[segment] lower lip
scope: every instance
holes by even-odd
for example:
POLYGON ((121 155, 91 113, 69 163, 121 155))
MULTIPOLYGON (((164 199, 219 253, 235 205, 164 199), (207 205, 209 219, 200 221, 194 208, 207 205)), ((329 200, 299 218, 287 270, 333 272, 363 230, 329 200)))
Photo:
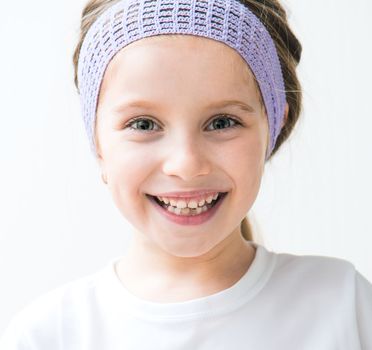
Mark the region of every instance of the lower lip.
POLYGON ((169 211, 158 204, 156 202, 154 199, 148 196, 147 197, 159 212, 169 220, 175 223, 182 225, 199 225, 207 221, 212 218, 219 208, 223 202, 227 194, 224 194, 222 198, 211 208, 206 211, 194 216, 183 216, 175 214, 169 211))

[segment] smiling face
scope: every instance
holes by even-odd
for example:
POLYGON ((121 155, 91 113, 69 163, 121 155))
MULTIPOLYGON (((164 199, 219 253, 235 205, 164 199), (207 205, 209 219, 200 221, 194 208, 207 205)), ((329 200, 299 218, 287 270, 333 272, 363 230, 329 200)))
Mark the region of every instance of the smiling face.
POLYGON ((260 187, 269 135, 267 119, 253 75, 245 62, 237 52, 224 44, 210 39, 187 35, 169 36, 164 35, 139 40, 122 49, 111 61, 104 75, 98 103, 96 127, 99 161, 115 203, 122 214, 136 229, 137 238, 148 246, 159 248, 172 255, 181 257, 196 257, 208 252, 228 237, 240 237, 240 223, 255 201, 260 187), (198 225, 182 225, 171 221, 161 214, 145 194, 155 195, 166 192, 199 190, 214 189, 228 193, 212 218, 198 225), (239 101, 239 103, 228 104, 224 101, 239 101))

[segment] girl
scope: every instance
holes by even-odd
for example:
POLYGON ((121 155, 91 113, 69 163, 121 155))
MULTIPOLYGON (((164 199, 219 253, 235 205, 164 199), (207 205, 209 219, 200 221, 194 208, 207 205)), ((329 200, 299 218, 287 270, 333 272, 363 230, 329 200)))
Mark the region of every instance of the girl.
POLYGON ((343 350, 372 349, 372 285, 347 261, 337 258, 273 253, 254 241, 246 215, 257 197, 265 164, 289 136, 301 112, 301 89, 295 71, 301 56, 301 45, 289 27, 283 7, 275 0, 178 0, 95 0, 88 3, 83 12, 80 41, 74 54, 75 82, 81 97, 83 116, 92 151, 96 157, 106 184, 119 210, 136 228, 127 254, 112 261, 98 272, 62 286, 41 297, 15 316, 0 341, 0 349, 66 349, 71 350, 114 349, 292 349, 343 350))

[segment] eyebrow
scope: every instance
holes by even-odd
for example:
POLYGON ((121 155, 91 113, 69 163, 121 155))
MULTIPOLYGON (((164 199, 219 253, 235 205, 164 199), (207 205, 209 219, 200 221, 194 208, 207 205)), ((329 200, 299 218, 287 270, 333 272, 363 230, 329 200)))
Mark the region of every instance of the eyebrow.
MULTIPOLYGON (((206 109, 215 108, 221 108, 233 106, 237 107, 242 110, 250 113, 254 113, 255 109, 247 103, 237 100, 222 100, 224 101, 219 101, 211 103, 205 107, 206 109)), ((135 100, 133 101, 126 101, 117 105, 114 109, 114 112, 118 113, 128 108, 152 108, 156 107, 156 103, 153 103, 149 101, 143 100, 135 100)))
POLYGON ((234 106, 238 107, 243 110, 251 113, 255 111, 253 107, 241 101, 235 100, 226 100, 222 101, 219 101, 208 105, 207 108, 222 108, 227 107, 234 106))

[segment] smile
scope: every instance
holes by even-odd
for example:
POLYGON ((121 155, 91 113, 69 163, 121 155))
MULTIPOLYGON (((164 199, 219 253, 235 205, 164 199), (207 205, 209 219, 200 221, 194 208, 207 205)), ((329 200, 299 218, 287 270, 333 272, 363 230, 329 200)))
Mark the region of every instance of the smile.
POLYGON ((200 224, 210 219, 215 213, 222 203, 227 194, 227 192, 223 193, 219 193, 210 200, 198 203, 198 205, 191 205, 187 206, 181 201, 175 202, 171 201, 167 204, 163 201, 159 200, 157 197, 146 194, 147 197, 156 208, 161 213, 168 219, 179 224, 188 225, 193 225, 200 224))

